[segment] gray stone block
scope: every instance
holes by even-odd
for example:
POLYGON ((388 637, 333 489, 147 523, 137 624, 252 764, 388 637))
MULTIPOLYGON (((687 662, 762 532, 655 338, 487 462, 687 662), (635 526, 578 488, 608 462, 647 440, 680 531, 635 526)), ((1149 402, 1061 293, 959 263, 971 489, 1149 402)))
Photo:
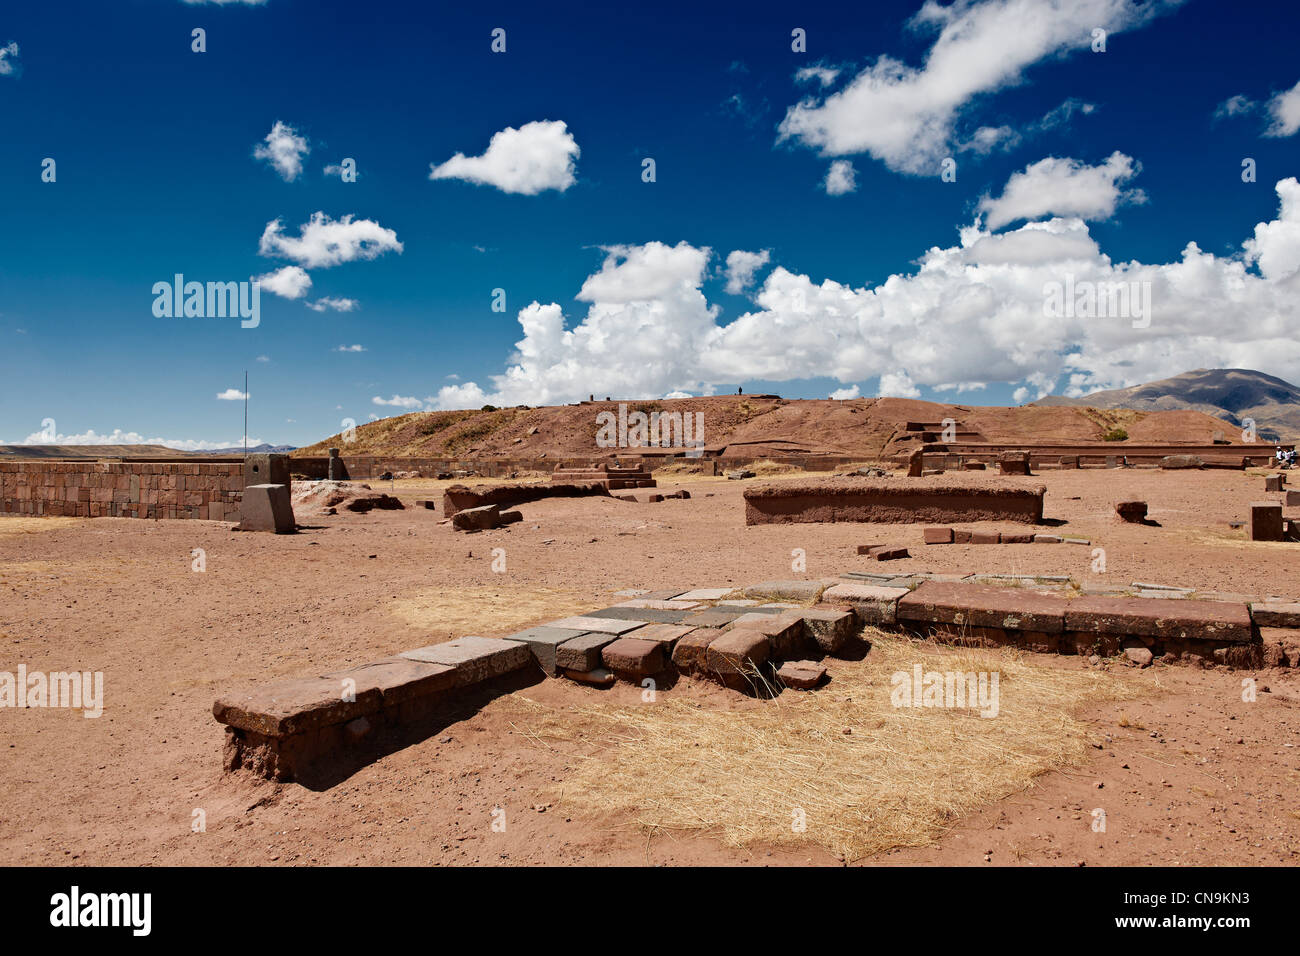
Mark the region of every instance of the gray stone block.
POLYGON ((297 530, 287 484, 260 484, 245 487, 242 498, 239 530, 281 533, 291 533, 297 530))
POLYGON ((515 641, 469 636, 451 641, 401 653, 400 657, 411 660, 452 666, 456 672, 455 687, 465 687, 528 666, 534 657, 528 645, 515 641))

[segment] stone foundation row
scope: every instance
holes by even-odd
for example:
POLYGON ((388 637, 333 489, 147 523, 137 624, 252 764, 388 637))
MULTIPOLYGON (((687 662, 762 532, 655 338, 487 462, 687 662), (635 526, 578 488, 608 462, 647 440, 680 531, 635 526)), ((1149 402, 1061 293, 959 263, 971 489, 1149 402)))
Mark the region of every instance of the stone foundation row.
POLYGON ((786 688, 813 688, 825 677, 819 659, 859 656, 867 650, 860 634, 868 626, 977 646, 1019 646, 1032 651, 1106 657, 1122 654, 1142 667, 1156 660, 1236 667, 1300 666, 1300 603, 1175 600, 1073 592, 1064 580, 993 581, 942 575, 914 575, 891 581, 867 581, 859 580, 768 581, 743 589, 729 588, 620 592, 628 599, 606 608, 547 622, 501 638, 471 636, 406 652, 370 664, 225 695, 215 702, 212 713, 226 728, 225 769, 246 769, 277 780, 299 780, 315 775, 320 764, 382 752, 416 738, 443 711, 471 692, 490 694, 505 681, 535 681, 545 675, 606 687, 619 680, 665 688, 681 675, 710 680, 744 693, 770 696, 786 688))

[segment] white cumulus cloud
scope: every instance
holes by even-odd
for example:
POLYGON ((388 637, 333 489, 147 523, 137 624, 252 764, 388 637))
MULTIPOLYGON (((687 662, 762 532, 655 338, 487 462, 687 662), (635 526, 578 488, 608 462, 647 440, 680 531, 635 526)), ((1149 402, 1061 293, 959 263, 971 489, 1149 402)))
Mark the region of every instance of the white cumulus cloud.
POLYGON ((1267 107, 1271 122, 1264 135, 1272 137, 1288 137, 1294 135, 1300 128, 1300 81, 1295 86, 1288 90, 1279 93, 1269 100, 1267 107))
POLYGON ((218 400, 235 401, 242 401, 250 397, 249 393, 246 393, 236 388, 229 388, 215 395, 218 400))
POLYGON ((812 95, 789 109, 780 126, 780 139, 800 142, 830 157, 867 153, 894 170, 914 174, 937 174, 941 160, 952 153, 959 136, 958 127, 974 100, 1023 81, 1025 70, 1039 62, 1090 47, 1093 28, 1103 28, 1112 34, 1141 25, 1178 4, 1180 0, 997 0, 960 0, 949 5, 927 0, 909 24, 916 30, 937 32, 922 67, 912 67, 890 56, 881 56, 835 93, 820 99, 812 95))
POLYGON ((305 303, 307 307, 318 312, 329 310, 343 312, 355 311, 359 303, 354 299, 343 297, 333 297, 327 296, 315 301, 305 303))
POLYGON ((19 71, 19 67, 16 61, 20 52, 19 45, 15 42, 11 42, 0 48, 0 76, 16 75, 19 71))
POLYGON ((259 255, 288 259, 308 268, 326 268, 357 260, 371 260, 388 251, 403 252, 403 245, 397 238, 395 231, 381 226, 375 221, 366 219, 356 220, 350 214, 334 220, 319 211, 312 214, 309 222, 300 226, 298 238, 285 233, 280 218, 267 223, 259 243, 259 255))
POLYGON ((1180 256, 1169 262, 1114 261, 1099 246, 1081 217, 1055 217, 999 233, 977 222, 960 230, 958 244, 926 250, 911 273, 892 275, 879 285, 858 287, 829 278, 819 281, 775 265, 754 294, 755 307, 725 324, 702 292, 711 252, 687 243, 612 247, 579 293, 587 312, 570 325, 560 304, 533 302, 518 313, 523 334, 503 371, 485 386, 472 381, 447 385, 427 404, 443 408, 564 403, 592 394, 661 395, 676 391, 710 395, 718 386, 747 381, 783 381, 831 378, 846 385, 879 378, 881 394, 908 395, 956 383, 1007 383, 1041 395, 1061 387, 1068 394, 1140 383, 1203 367, 1246 367, 1287 377, 1300 361, 1300 185, 1289 178, 1276 185, 1281 203, 1277 219, 1257 225, 1237 255, 1215 256, 1188 240, 1180 256), (1052 316, 1046 307, 1049 288, 1065 283, 1135 283, 1149 291, 1151 308, 1144 323, 1125 317, 1052 316))
POLYGON ((850 160, 836 160, 831 163, 826 177, 823 183, 823 187, 828 195, 843 195, 856 191, 856 172, 850 160))
POLYGON ((770 250, 755 252, 736 250, 728 254, 726 261, 726 279, 725 292, 732 294, 741 294, 753 284, 756 272, 768 263, 770 256, 770 250))
POLYGON ((299 266, 285 266, 278 270, 257 277, 255 281, 259 283, 262 289, 281 297, 293 300, 304 296, 313 283, 309 274, 299 266))
POLYGON ((999 198, 983 197, 979 209, 987 214, 989 228, 996 229, 1020 219, 1034 220, 1052 214, 1096 221, 1109 219, 1121 202, 1141 203, 1146 197, 1138 190, 1123 191, 1119 186, 1141 171, 1132 158, 1116 151, 1103 164, 1091 166, 1070 158, 1045 158, 1012 175, 999 198))
POLYGON ((565 191, 575 183, 575 162, 580 154, 579 147, 563 121, 534 121, 517 128, 510 127, 493 134, 486 151, 481 156, 467 156, 459 152, 441 165, 431 164, 429 179, 457 179, 493 186, 507 193, 534 195, 546 190, 565 191))
POLYGON ((255 158, 266 160, 286 182, 293 181, 302 173, 304 157, 310 152, 310 143, 291 126, 277 120, 263 142, 255 146, 253 154, 255 158))

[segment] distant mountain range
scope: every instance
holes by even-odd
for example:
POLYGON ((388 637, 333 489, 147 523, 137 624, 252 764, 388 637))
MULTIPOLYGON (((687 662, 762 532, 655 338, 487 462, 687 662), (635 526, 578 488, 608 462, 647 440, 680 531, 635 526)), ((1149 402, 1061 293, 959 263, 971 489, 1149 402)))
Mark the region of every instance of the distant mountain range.
MULTIPOLYGON (((297 446, 283 445, 274 445, 264 443, 247 447, 247 453, 286 453, 295 450, 297 446)), ((227 448, 191 452, 190 454, 219 456, 242 455, 245 450, 241 445, 227 448)))
POLYGON ((1117 409, 1122 408, 1144 411, 1195 410, 1243 427, 1247 418, 1255 422, 1259 439, 1263 441, 1292 441, 1300 438, 1300 388, 1281 379, 1258 371, 1243 369, 1197 369, 1166 379, 1124 389, 1098 391, 1078 398, 1049 396, 1031 404, 1117 409))

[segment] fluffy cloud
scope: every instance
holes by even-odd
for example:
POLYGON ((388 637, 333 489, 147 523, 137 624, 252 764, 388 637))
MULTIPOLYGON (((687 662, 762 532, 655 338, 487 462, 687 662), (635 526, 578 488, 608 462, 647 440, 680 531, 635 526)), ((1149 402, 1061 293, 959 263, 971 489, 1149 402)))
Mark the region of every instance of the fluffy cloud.
MULTIPOLYGON (((1043 60, 1089 47, 1093 28, 1103 27, 1112 33, 1142 25, 1182 0, 1003 0, 962 0, 946 5, 927 0, 909 24, 917 30, 938 31, 920 69, 883 55, 841 89, 821 99, 810 97, 790 108, 780 126, 780 139, 800 142, 830 157, 868 153, 894 170, 918 175, 937 173, 941 159, 952 153, 965 112, 973 99, 1021 82, 1025 69, 1043 60)), ((987 132, 975 145, 991 146, 987 132)))
POLYGON ((856 191, 856 172, 851 162, 847 160, 835 160, 830 165, 823 186, 827 194, 833 196, 847 194, 856 191))
POLYGON ((356 353, 365 352, 366 350, 362 345, 358 344, 348 346, 342 345, 335 348, 334 351, 348 353, 356 353))
POLYGON ((505 192, 532 195, 551 189, 563 192, 575 183, 575 162, 580 153, 578 145, 563 121, 537 121, 525 124, 518 129, 510 127, 493 134, 486 151, 480 156, 466 156, 459 152, 441 165, 431 164, 429 178, 433 180, 446 179, 460 179, 479 184, 491 185, 505 192))
MULTIPOLYGON (((220 441, 185 439, 147 438, 139 433, 116 428, 106 434, 100 434, 91 429, 79 434, 68 435, 58 434, 53 437, 42 433, 34 433, 21 442, 14 444, 29 445, 49 444, 66 445, 133 445, 138 444, 159 445, 183 451, 204 451, 237 447, 244 442, 243 438, 230 441, 220 441)), ((262 439, 247 437, 247 445, 252 446, 263 444, 262 439)))
POLYGON ((395 231, 383 227, 373 220, 354 220, 351 214, 334 221, 320 211, 312 214, 310 221, 301 226, 297 239, 285 233, 280 218, 267 223, 259 243, 259 255, 288 259, 308 268, 326 268, 357 260, 371 260, 388 251, 403 252, 403 245, 397 238, 395 231))
POLYGON ((1300 81, 1295 86, 1274 96, 1268 103, 1267 107, 1271 122, 1264 135, 1272 137, 1288 137, 1300 130, 1300 81))
POLYGON ((820 87, 832 85, 841 72, 838 68, 833 68, 822 65, 815 65, 798 69, 795 74, 795 81, 802 84, 816 81, 820 87))
POLYGON ((847 388, 839 389, 832 391, 828 397, 832 400, 846 400, 860 398, 860 390, 858 385, 855 384, 847 388))
POLYGON ((250 397, 250 395, 236 388, 229 388, 216 395, 217 400, 236 401, 242 401, 250 397))
POLYGON ((376 396, 372 397, 372 403, 376 405, 385 406, 392 406, 412 410, 420 409, 424 407, 424 402, 418 398, 402 396, 394 394, 390 399, 385 399, 380 396, 376 396))
POLYGON ((354 299, 343 297, 331 297, 327 296, 315 301, 306 303, 307 307, 318 312, 329 310, 343 312, 355 311, 359 303, 354 299))
POLYGON ((16 75, 20 70, 17 60, 20 51, 17 42, 10 42, 9 44, 0 48, 0 76, 16 75))
POLYGON ((708 395, 719 385, 753 380, 782 381, 829 377, 846 384, 878 379, 880 394, 909 395, 954 383, 1006 382, 1040 394, 1062 387, 1069 394, 1148 381, 1200 367, 1248 367, 1286 376, 1300 359, 1300 183, 1291 178, 1276 185, 1282 205, 1276 220, 1259 224, 1239 255, 1219 258, 1189 241, 1178 259, 1169 263, 1115 262, 1102 251, 1078 216, 1031 222, 1000 234, 977 222, 961 230, 959 244, 927 250, 913 273, 892 275, 878 286, 859 288, 827 278, 819 283, 776 265, 755 294, 756 308, 723 325, 700 289, 708 274, 709 250, 684 243, 614 247, 581 289, 587 315, 569 329, 561 305, 533 302, 518 314, 523 334, 503 374, 493 376, 489 388, 473 382, 445 386, 429 404, 444 408, 570 402, 591 394, 662 395, 676 390, 708 395), (1150 290, 1151 314, 1145 323, 1127 317, 1050 316, 1046 306, 1050 284, 1131 282, 1150 290))
POLYGON ((736 250, 727 255, 725 272, 726 278, 725 292, 732 294, 741 294, 752 285, 757 271, 768 263, 771 251, 750 252, 742 250, 736 250))
POLYGON ((306 138, 298 134, 294 128, 280 121, 276 121, 272 129, 265 138, 264 142, 255 146, 253 154, 255 158, 267 161, 286 182, 295 180, 301 173, 303 168, 302 160, 310 151, 310 146, 306 138))
POLYGON ((311 286, 312 281, 308 273, 299 266, 285 266, 278 270, 257 277, 256 280, 263 290, 291 300, 303 297, 311 286))
POLYGON ((981 211, 987 213, 989 229, 997 229, 1019 219, 1037 219, 1052 214, 1096 221, 1110 218, 1120 202, 1144 202, 1146 197, 1138 190, 1122 191, 1118 185, 1129 180, 1140 171, 1132 159, 1116 150, 1102 165, 1090 166, 1073 159, 1049 157, 1032 164, 1009 179, 1001 196, 996 199, 985 196, 978 205, 981 211))

